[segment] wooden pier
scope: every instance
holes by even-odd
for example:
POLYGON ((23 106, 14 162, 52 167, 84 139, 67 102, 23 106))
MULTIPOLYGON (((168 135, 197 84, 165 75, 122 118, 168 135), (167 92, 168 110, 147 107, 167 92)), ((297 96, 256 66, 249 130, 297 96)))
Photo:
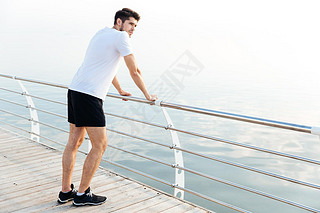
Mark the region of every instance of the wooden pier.
MULTIPOLYGON (((196 213, 209 212, 208 210, 185 201, 181 200, 161 191, 145 185, 134 180, 127 178, 105 169, 99 168, 92 181, 91 187, 94 193, 104 195, 108 197, 107 203, 97 206, 74 207, 70 201, 66 204, 58 204, 57 199, 58 193, 61 189, 61 164, 62 154, 60 151, 49 148, 6 131, 0 128, 0 189, 1 193, 0 200, 0 212, 104 212, 119 212, 132 213, 136 212, 159 213, 181 213, 179 212, 196 213)), ((73 178, 75 186, 78 187, 81 175, 83 160, 78 158, 74 169, 73 178)))

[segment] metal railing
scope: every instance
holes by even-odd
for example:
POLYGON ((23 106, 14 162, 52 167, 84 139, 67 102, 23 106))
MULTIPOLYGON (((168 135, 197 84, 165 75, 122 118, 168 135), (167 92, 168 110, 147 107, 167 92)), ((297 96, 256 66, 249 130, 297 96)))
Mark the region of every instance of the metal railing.
MULTIPOLYGON (((159 101, 153 102, 143 99, 135 97, 126 97, 110 93, 107 97, 127 100, 160 107, 162 109, 167 121, 166 125, 141 120, 134 118, 111 113, 105 113, 106 115, 170 131, 173 142, 171 146, 160 142, 123 132, 107 127, 107 130, 116 134, 136 139, 141 141, 170 149, 175 151, 175 163, 173 164, 157 159, 153 157, 144 155, 112 145, 108 145, 109 148, 169 167, 175 169, 175 182, 171 183, 165 180, 112 161, 108 160, 104 158, 103 161, 161 183, 173 187, 175 190, 174 195, 183 199, 183 193, 186 192, 215 203, 240 212, 249 212, 249 211, 236 206, 216 199, 187 188, 184 185, 184 172, 186 172, 255 194, 312 212, 320 212, 320 210, 305 205, 236 183, 206 174, 196 170, 188 168, 183 165, 183 158, 182 153, 186 153, 206 159, 267 176, 317 190, 320 190, 320 185, 303 181, 235 162, 210 155, 206 155, 192 150, 181 148, 176 133, 180 133, 214 141, 274 155, 301 162, 305 162, 315 166, 320 166, 320 161, 313 159, 246 144, 211 136, 176 128, 173 125, 169 115, 163 108, 169 108, 184 111, 240 121, 250 123, 281 129, 289 130, 311 134, 320 135, 319 127, 308 126, 254 117, 201 108, 159 101)), ((0 90, 10 93, 19 94, 29 98, 28 105, 26 105, 0 97, 0 102, 3 102, 22 107, 27 108, 33 113, 37 111, 55 116, 66 120, 66 116, 35 107, 33 104, 29 104, 31 98, 66 106, 66 103, 29 94, 22 85, 20 81, 28 82, 60 88, 67 89, 66 85, 57 84, 35 80, 0 74, 0 77, 13 79, 19 81, 23 92, 16 91, 6 88, 0 87, 0 90)), ((0 112, 5 114, 14 116, 31 122, 31 126, 41 125, 66 133, 69 131, 44 122, 40 121, 31 114, 31 118, 23 116, 0 107, 0 112)), ((42 135, 31 127, 31 131, 23 129, 7 122, 0 121, 2 123, 25 132, 31 135, 31 140, 43 143, 39 138, 53 142, 62 146, 66 145, 42 135)), ((81 153, 86 154, 89 152, 80 151, 81 153)))

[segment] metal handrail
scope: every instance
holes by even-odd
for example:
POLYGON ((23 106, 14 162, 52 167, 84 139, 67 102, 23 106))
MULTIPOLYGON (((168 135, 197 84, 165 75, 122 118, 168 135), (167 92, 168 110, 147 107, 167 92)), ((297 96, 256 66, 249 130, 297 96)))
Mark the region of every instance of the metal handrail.
MULTIPOLYGON (((214 110, 196 107, 178 104, 165 102, 161 101, 159 104, 160 106, 175 109, 197 113, 202 114, 219 117, 235 120, 267 126, 290 130, 313 134, 312 129, 314 128, 319 129, 319 127, 314 127, 310 126, 291 123, 278 121, 267 119, 250 116, 243 115, 214 110)), ((18 77, 4 74, 0 74, 0 77, 2 77, 19 80, 28 82, 37 83, 45 85, 67 89, 69 87, 61 84, 57 84, 41 81, 18 77)), ((153 101, 149 101, 145 99, 140 98, 131 96, 122 96, 109 92, 107 96, 115 98, 128 100, 142 103, 154 105, 156 103, 153 101)))
MULTIPOLYGON (((305 186, 320 190, 320 185, 310 183, 303 181, 302 181, 287 177, 263 170, 252 167, 238 163, 237 163, 219 158, 193 152, 189 150, 183 149, 178 147, 168 146, 169 148, 178 150, 186 152, 195 155, 208 159, 216 161, 221 163, 226 164, 240 168, 247 170, 265 175, 279 179, 305 186)), ((112 131, 116 133, 120 133, 119 131, 113 130, 111 128, 111 132, 112 131)), ((135 136, 134 138, 138 139, 142 139, 143 138, 135 136)), ((61 117, 62 117, 66 119, 66 117, 61 115, 57 115, 61 117)), ((148 142, 151 140, 148 140, 144 139, 144 141, 148 142)), ((125 134, 130 137, 133 137, 129 134, 125 134)), ((110 127, 106 130, 110 131, 110 127)), ((125 135, 124 132, 120 134, 125 135)), ((31 120, 27 118, 26 118, 24 119, 31 120)), ((5 110, 0 110, 3 111, 5 110)))
POLYGON ((264 192, 237 184, 230 181, 223 180, 223 179, 211 176, 194 170, 179 166, 180 165, 173 164, 169 164, 163 161, 153 158, 143 155, 139 154, 123 149, 119 148, 115 146, 109 145, 111 148, 136 156, 146 159, 168 166, 186 171, 206 178, 225 184, 231 186, 256 194, 275 200, 285 203, 290 204, 299 208, 306 209, 310 208, 308 207, 303 205, 283 198, 272 195, 268 193, 264 192))
MULTIPOLYGON (((264 148, 257 147, 252 145, 249 145, 232 141, 206 135, 192 132, 175 128, 169 126, 165 126, 153 123, 140 120, 110 113, 104 113, 107 115, 124 119, 149 125, 154 126, 159 128, 163 128, 167 130, 171 130, 195 136, 220 142, 238 146, 241 147, 251 149, 258 151, 276 155, 293 159, 310 163, 320 165, 320 161, 315 160, 304 157, 294 155, 276 151, 264 148)), ((0 100, 7 101, 7 102, 15 104, 28 108, 28 106, 22 105, 18 103, 15 103, 11 101, 3 99, 0 98, 0 100)), ((44 99, 42 98, 42 100, 50 101, 56 103, 64 105, 66 105, 65 103, 49 100, 51 99, 44 99)), ((12 90, 4 89, 4 90, 24 95, 28 95, 29 94, 20 93, 12 90)), ((41 99, 41 98, 36 96, 31 96, 33 97, 41 99)))
POLYGON ((57 130, 58 130, 65 133, 69 133, 70 132, 61 128, 56 127, 52 125, 39 121, 36 121, 30 118, 28 118, 24 116, 19 115, 15 113, 10 112, 6 110, 4 110, 0 108, 0 112, 1 111, 8 114, 24 119, 28 121, 32 121, 40 124, 51 128, 57 130))
MULTIPOLYGON (((310 183, 294 179, 280 175, 270 172, 259 169, 245 165, 227 160, 226 160, 219 158, 205 155, 193 152, 189 150, 184 149, 177 147, 170 147, 170 148, 182 151, 202 157, 219 162, 240 168, 258 173, 272 177, 290 182, 298 184, 317 189, 320 189, 320 186, 315 184, 310 183)), ((58 116, 62 118, 67 119, 67 117, 65 116, 54 113, 49 112, 41 109, 35 108, 36 110, 51 114, 52 115, 58 116)), ((10 103, 25 107, 29 107, 30 106, 25 106, 21 104, 4 99, 0 98, 0 100, 9 102, 10 103)), ((314 160, 313 160, 312 161, 316 164, 320 164, 314 160)), ((310 160, 306 162, 311 162, 311 159, 308 159, 310 160)), ((108 131, 111 128, 107 128, 108 131)), ((134 138, 138 138, 137 136, 134 138)), ((112 131, 116 132, 115 130, 112 131)), ((122 135, 124 135, 123 132, 122 135)))
MULTIPOLYGON (((283 122, 236 114, 188 106, 162 102, 151 102, 141 98, 122 96, 110 93, 107 95, 114 98, 123 99, 165 107, 203 114, 236 120, 284 129, 314 134, 319 134, 319 130, 318 127, 314 127, 283 122)), ((313 212, 320 212, 319 210, 279 197, 267 193, 218 178, 175 164, 170 164, 165 162, 148 156, 142 155, 111 145, 108 146, 113 149, 128 153, 142 158, 181 170, 185 171, 222 183, 269 198, 303 209, 313 212)), ((161 125, 109 113, 104 114, 141 123, 170 130, 204 138, 255 150, 277 155, 315 164, 320 166, 320 161, 261 148, 209 136, 161 125)), ((229 161, 197 153, 181 148, 167 145, 154 141, 125 133, 107 128, 110 131, 155 144, 169 148, 196 155, 205 158, 241 168, 287 181, 306 186, 317 189, 320 189, 319 185, 309 183, 286 177, 265 171, 229 161)), ((196 195, 205 199, 215 202, 215 199, 206 196, 183 187, 169 183, 163 180, 156 178, 137 170, 134 170, 141 173, 136 173, 152 179, 158 179, 157 181, 196 195)), ((64 85, 21 78, 0 74, 0 77, 13 78, 11 79, 19 80, 62 88, 68 88, 64 85)), ((0 109, 0 111, 25 119, 29 121, 44 125, 54 129, 68 133, 66 130, 41 122, 4 110, 0 109)), ((26 106, 16 102, 0 98, 0 100, 13 104, 36 110, 66 119, 66 116, 60 115, 49 111, 36 108, 37 107, 26 106)), ((59 104, 66 105, 65 103, 44 98, 3 88, 0 88, 2 90, 24 95, 59 104)), ((5 122, 1 121, 0 122, 28 133, 48 140, 63 146, 65 145, 43 136, 32 131, 28 131, 5 122)), ((249 212, 228 204, 227 203, 226 207, 242 212, 249 212)), ((119 166, 119 164, 103 159, 103 161, 125 168, 126 166, 119 166)), ((127 170, 131 171, 135 169, 127 167, 127 170)), ((218 201, 221 206, 225 202, 218 201)), ((79 150, 82 154, 88 154, 80 150, 79 150)), ((31 138, 27 138, 30 140, 35 140, 31 138)))
POLYGON ((168 129, 171 130, 190 135, 199 137, 224 143, 237 146, 254 150, 267 153, 276 155, 293 159, 310 163, 318 165, 320 165, 320 161, 294 155, 276 151, 264 148, 257 147, 252 145, 249 145, 232 141, 215 137, 210 136, 202 134, 192 132, 175 128, 154 123, 144 121, 137 119, 131 118, 124 116, 118 115, 111 113, 104 113, 107 115, 124 119, 132 121, 137 122, 156 127, 161 128, 168 130, 168 129))
POLYGON ((38 99, 46 101, 53 103, 55 103, 63 105, 67 105, 67 104, 62 102, 49 99, 40 97, 38 96, 33 95, 25 93, 26 92, 20 92, 13 90, 8 89, 0 87, 0 90, 2 90, 14 93, 21 95, 27 96, 38 99))
MULTIPOLYGON (((131 118, 124 116, 118 115, 111 113, 104 113, 107 115, 141 123, 152 126, 165 129, 166 130, 171 130, 179 132, 190 135, 199 137, 224 143, 237 146, 254 150, 271 154, 283 157, 289 158, 314 164, 319 165, 320 165, 320 161, 311 159, 309 158, 299 156, 285 153, 268 149, 264 148, 257 147, 252 145, 245 144, 237 142, 219 138, 202 134, 196 133, 167 126, 162 125, 144 121, 137 119, 131 118)), ((4 101, 13 104, 28 108, 32 108, 29 106, 20 104, 19 103, 0 98, 0 101, 4 101)), ((67 119, 65 116, 49 112, 41 109, 35 108, 33 108, 39 111, 53 115, 61 117, 67 119)), ((178 146, 177 149, 179 149, 178 146)), ((181 151, 183 150, 182 148, 181 151)))
POLYGON ((11 79, 24 81, 33 83, 37 83, 45 85, 50 86, 61 88, 67 89, 68 87, 65 85, 54 83, 47 82, 43 81, 35 80, 25 78, 14 76, 4 74, 0 74, 0 77, 8 78, 11 79))
POLYGON ((184 191, 197 196, 203 198, 207 200, 218 204, 234 210, 239 212, 248 213, 251 211, 245 210, 243 209, 227 203, 210 197, 194 191, 180 186, 171 184, 158 178, 146 175, 142 172, 138 170, 133 169, 117 163, 107 160, 104 161, 113 165, 117 166, 132 172, 143 176, 170 186, 174 188, 177 188, 184 191))
POLYGON ((2 101, 13 104, 27 108, 33 109, 36 110, 49 114, 59 117, 64 118, 65 118, 67 117, 56 113, 49 112, 51 111, 43 110, 38 108, 32 107, 28 105, 24 105, 16 102, 1 98, 0 97, 0 101, 2 101))

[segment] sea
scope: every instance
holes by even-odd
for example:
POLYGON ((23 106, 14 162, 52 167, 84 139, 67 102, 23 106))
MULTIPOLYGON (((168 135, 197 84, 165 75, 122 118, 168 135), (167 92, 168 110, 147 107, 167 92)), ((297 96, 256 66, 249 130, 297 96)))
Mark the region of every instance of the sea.
MULTIPOLYGON (((312 95, 307 95, 305 90, 283 84, 261 84, 248 79, 237 79, 236 77, 222 76, 206 79, 202 64, 193 64, 197 59, 188 51, 184 51, 160 76, 148 77, 145 80, 152 92, 158 94, 160 100, 169 103, 179 104, 206 109, 310 126, 319 126, 320 122, 319 108, 320 102, 312 95), (190 64, 184 63, 187 57, 190 64)), ((315 135, 270 127, 174 109, 166 108, 172 122, 173 127, 181 130, 254 146, 308 158, 319 160, 320 146, 320 137, 315 135)), ((214 140, 199 137, 177 132, 181 148, 211 157, 225 160, 295 179, 319 185, 320 170, 318 165, 239 147, 214 140)), ((188 153, 183 153, 183 163, 184 167, 207 175, 212 177, 254 189, 315 208, 320 208, 318 200, 319 194, 318 190, 243 169, 213 160, 207 159, 188 153)), ((108 97, 104 101, 105 112, 144 121, 163 126, 162 128, 152 126, 107 115, 107 128, 118 131, 166 145, 173 146, 170 131, 165 129, 168 124, 160 108, 161 107, 108 97)), ((274 200, 184 171, 185 187, 199 193, 252 212, 288 212, 304 212, 304 210, 274 200)), ((161 164, 124 152, 109 147, 104 155, 104 159, 138 170, 173 184, 175 183, 175 169, 165 165, 161 164)), ((176 164, 174 156, 174 150, 133 138, 108 131, 109 144, 125 150, 149 157, 171 164, 176 164)), ((33 95, 66 103, 66 89, 51 87, 22 81, 28 92, 33 95)), ((102 166, 113 171, 147 184, 171 194, 175 193, 174 188, 102 161, 102 166)), ((235 211, 186 192, 183 198, 216 212, 233 212, 235 211)), ((33 98, 36 108, 49 111, 66 117, 66 106, 33 98)), ((40 121, 68 131, 68 124, 66 119, 38 111, 40 121)), ((40 131, 41 135, 63 144, 67 143, 68 134, 58 131, 40 124, 40 131)), ((24 129, 30 130, 30 122, 7 113, 1 112, 0 120, 24 129)), ((129 78, 125 78, 126 71, 123 66, 119 71, 118 79, 125 79, 122 83, 135 97, 144 98, 129 78)), ((1 101, 1 109, 27 117, 31 116, 27 108, 1 101)), ((1 90, 1 98, 27 105, 24 96, 7 91, 1 90)), ((0 78, 1 88, 22 92, 17 80, 0 78)), ((63 151, 62 146, 42 138, 42 142, 63 151)), ((28 134, 2 123, 1 127, 17 132, 28 137, 28 134)), ((89 149, 86 140, 80 148, 83 152, 89 149)), ((66 83, 52 80, 51 83, 62 84, 66 83)), ((116 93, 115 89, 111 88, 110 93, 116 93)))

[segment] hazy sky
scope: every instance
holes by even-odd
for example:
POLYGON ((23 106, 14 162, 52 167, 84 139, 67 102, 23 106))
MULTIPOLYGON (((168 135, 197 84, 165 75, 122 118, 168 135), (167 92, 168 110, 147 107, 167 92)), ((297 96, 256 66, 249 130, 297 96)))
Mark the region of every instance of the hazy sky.
POLYGON ((156 1, 121 0, 117 1, 83 0, 0 0, 0 72, 16 75, 33 77, 38 76, 46 80, 57 78, 70 79, 81 64, 86 49, 90 39, 96 31, 106 26, 112 26, 114 14, 119 8, 128 7, 139 12, 142 18, 133 36, 132 41, 139 66, 147 74, 158 74, 164 70, 185 50, 189 50, 205 67, 203 77, 215 75, 246 76, 253 79, 257 78, 302 80, 318 82, 319 77, 320 39, 320 29, 319 25, 320 17, 318 1, 301 0, 297 1, 272 0, 264 1, 249 0, 205 1, 201 0, 193 1, 172 0, 156 1))
MULTIPOLYGON (((81 64, 90 39, 100 29, 106 26, 112 27, 115 12, 124 7, 129 7, 140 13, 141 19, 132 38, 132 42, 136 58, 147 84, 154 83, 186 49, 205 67, 202 72, 185 83, 185 89, 180 91, 180 99, 172 101, 205 107, 290 121, 312 122, 319 124, 320 59, 320 17, 318 0, 270 0, 266 1, 248 0, 198 1, 172 0, 153 1, 123 0, 112 1, 100 0, 0 0, 0 73, 8 74, 58 83, 69 84, 73 76, 81 64)), ((120 83, 125 82, 124 88, 135 88, 122 62, 119 72, 120 83)), ((141 96, 140 92, 134 92, 134 95, 141 96)))

